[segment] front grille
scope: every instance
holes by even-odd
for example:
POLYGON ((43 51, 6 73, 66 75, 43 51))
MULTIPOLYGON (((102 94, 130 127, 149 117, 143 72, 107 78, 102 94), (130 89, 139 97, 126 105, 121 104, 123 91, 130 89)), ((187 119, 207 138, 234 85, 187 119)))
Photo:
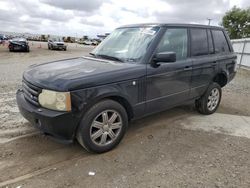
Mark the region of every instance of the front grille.
POLYGON ((57 44, 57 46, 64 46, 64 44, 57 44))
POLYGON ((32 104, 36 106, 40 106, 38 101, 38 97, 41 92, 41 89, 39 87, 35 86, 24 80, 23 79, 22 86, 22 87, 24 94, 25 99, 32 104))

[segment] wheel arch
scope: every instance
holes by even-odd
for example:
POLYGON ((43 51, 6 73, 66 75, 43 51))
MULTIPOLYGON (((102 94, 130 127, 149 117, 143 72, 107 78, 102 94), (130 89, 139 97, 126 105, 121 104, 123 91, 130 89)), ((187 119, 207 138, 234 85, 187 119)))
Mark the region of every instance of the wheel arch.
MULTIPOLYGON (((85 105, 87 106, 83 107, 82 114, 80 120, 81 118, 82 119, 85 113, 95 104, 101 101, 106 100, 112 100, 119 103, 120 105, 124 107, 128 116, 128 121, 130 121, 134 116, 134 114, 132 106, 129 102, 129 100, 124 96, 120 95, 116 93, 108 93, 101 95, 93 99, 91 99, 91 102, 85 105)), ((80 122, 78 122, 76 127, 74 129, 74 133, 73 137, 75 137, 79 126, 81 121, 81 119, 80 122)))
POLYGON ((88 109, 95 104, 103 100, 112 100, 117 102, 124 107, 127 113, 129 121, 130 120, 132 119, 134 115, 132 106, 130 102, 129 101, 128 97, 125 96, 119 93, 115 93, 111 92, 113 93, 104 93, 101 95, 97 97, 93 100, 91 100, 92 102, 88 104, 88 109))
POLYGON ((226 72, 221 72, 217 74, 216 74, 214 78, 213 77, 213 82, 217 83, 222 87, 224 87, 228 82, 228 77, 226 72))
POLYGON ((109 99, 117 102, 124 107, 126 111, 128 116, 128 120, 131 120, 134 116, 133 108, 132 107, 128 100, 125 97, 116 95, 112 95, 110 96, 105 97, 101 100, 109 99))

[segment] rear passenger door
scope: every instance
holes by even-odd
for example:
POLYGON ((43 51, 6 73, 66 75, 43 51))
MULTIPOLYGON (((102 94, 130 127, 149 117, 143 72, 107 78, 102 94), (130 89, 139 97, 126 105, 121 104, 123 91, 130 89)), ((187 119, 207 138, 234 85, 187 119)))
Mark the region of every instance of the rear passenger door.
POLYGON ((203 94, 213 78, 218 68, 217 61, 217 59, 214 53, 214 50, 212 36, 210 29, 202 28, 190 28, 190 40, 191 54, 193 65, 191 87, 190 95, 193 99, 194 98, 198 97, 203 94))
POLYGON ((214 43, 215 52, 217 59, 216 61, 218 65, 218 72, 224 74, 227 78, 227 80, 221 82, 221 86, 223 86, 227 83, 225 82, 228 81, 231 79, 230 77, 235 71, 234 67, 236 66, 236 56, 233 52, 231 45, 230 47, 230 42, 223 30, 219 30, 213 29, 212 31, 212 35, 214 43))

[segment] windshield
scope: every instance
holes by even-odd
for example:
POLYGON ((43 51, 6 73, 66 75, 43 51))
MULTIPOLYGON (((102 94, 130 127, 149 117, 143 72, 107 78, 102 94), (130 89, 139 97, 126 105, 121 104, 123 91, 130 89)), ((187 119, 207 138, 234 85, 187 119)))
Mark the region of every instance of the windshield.
POLYGON ((11 40, 11 41, 20 42, 26 42, 26 39, 22 38, 14 38, 12 39, 11 40))
POLYGON ((57 42, 63 42, 63 39, 59 37, 57 38, 53 38, 52 41, 57 42))
POLYGON ((121 61, 134 62, 139 62, 141 59, 145 54, 149 45, 155 36, 157 32, 159 29, 159 27, 136 27, 132 28, 119 28, 117 29, 113 32, 98 46, 93 50, 91 54, 96 56, 97 57, 99 56, 105 58, 112 57, 110 58, 116 59, 121 61))

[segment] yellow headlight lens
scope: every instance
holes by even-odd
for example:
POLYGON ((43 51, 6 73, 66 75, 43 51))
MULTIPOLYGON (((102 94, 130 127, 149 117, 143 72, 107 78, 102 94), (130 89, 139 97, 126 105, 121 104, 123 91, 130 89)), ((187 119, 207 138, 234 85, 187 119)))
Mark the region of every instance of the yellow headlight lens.
POLYGON ((54 110, 63 111, 71 111, 71 101, 70 92, 57 92, 49 90, 46 90, 44 88, 38 98, 40 105, 46 108, 54 110))

